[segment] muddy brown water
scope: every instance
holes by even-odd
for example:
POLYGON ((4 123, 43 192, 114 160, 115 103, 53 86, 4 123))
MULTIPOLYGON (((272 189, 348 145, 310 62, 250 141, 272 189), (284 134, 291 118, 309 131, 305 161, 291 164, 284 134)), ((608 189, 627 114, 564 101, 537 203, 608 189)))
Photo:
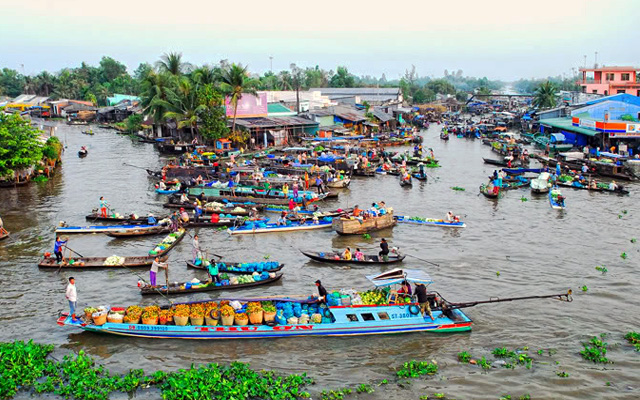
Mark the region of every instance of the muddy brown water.
MULTIPOLYGON (((370 287, 363 275, 382 271, 381 267, 355 268, 311 262, 298 249, 341 249, 347 246, 376 251, 381 236, 406 253, 439 264, 439 268, 407 256, 404 266, 428 270, 436 283, 431 286, 452 302, 502 297, 557 293, 574 289, 573 303, 541 300, 478 306, 465 311, 474 321, 472 333, 437 335, 425 333, 388 336, 227 341, 192 341, 137 339, 90 334, 54 324, 59 311, 66 310, 64 290, 69 271, 38 270, 35 260, 46 251, 52 251, 55 225, 62 220, 74 225, 85 225, 84 215, 96 208, 101 195, 119 212, 165 214, 161 206, 166 197, 155 194, 145 171, 124 164, 158 168, 166 161, 150 144, 142 144, 108 130, 94 128, 95 136, 81 135, 81 127, 58 126, 57 134, 67 146, 61 169, 51 181, 14 189, 0 189, 0 213, 12 237, 0 244, 0 341, 29 338, 56 345, 59 352, 84 350, 116 373, 135 368, 172 370, 196 363, 243 361, 258 367, 287 373, 307 372, 323 387, 339 387, 390 378, 398 366, 409 360, 437 360, 441 371, 434 377, 416 380, 408 389, 387 389, 391 394, 410 398, 441 391, 455 398, 497 398, 506 393, 516 397, 529 392, 533 398, 619 399, 640 397, 640 355, 622 338, 627 331, 640 331, 639 244, 630 242, 638 233, 638 184, 629 184, 629 197, 565 189, 567 208, 564 212, 551 209, 546 196, 533 196, 527 188, 509 192, 496 202, 477 195, 479 186, 494 169, 482 162, 482 157, 497 157, 479 141, 452 138, 447 143, 438 139, 438 126, 423 132, 425 148, 432 147, 442 167, 429 170, 430 181, 401 189, 396 177, 354 178, 349 190, 341 190, 340 199, 325 202, 324 208, 363 206, 383 199, 397 214, 441 218, 451 209, 467 223, 466 229, 454 230, 406 225, 373 234, 369 241, 360 236, 341 237, 330 231, 231 237, 225 232, 199 229, 201 246, 232 261, 259 261, 264 255, 286 264, 284 279, 275 285, 249 290, 241 295, 311 294, 318 278, 330 289, 370 287), (513 348, 527 347, 535 360, 531 370, 496 368, 484 373, 479 367, 457 363, 456 353, 464 351, 493 360, 491 350, 502 346, 513 348), (595 365, 580 358, 581 342, 601 333, 608 333, 609 357, 615 364, 595 365), (80 160, 76 153, 82 144, 88 146, 89 156, 80 160), (602 264, 609 269, 605 276, 594 268, 602 264), (558 378, 556 371, 567 371, 569 378, 558 378), (465 187, 465 192, 451 190, 453 186, 465 187), (545 356, 536 355, 537 349, 545 349, 545 356)), ((142 298, 136 286, 138 278, 132 271, 73 271, 78 283, 79 306, 150 304, 162 298, 142 298)), ((144 255, 161 237, 121 240, 99 235, 70 235, 69 246, 85 256, 144 255)), ((188 270, 183 262, 192 256, 189 237, 170 253, 171 282, 205 277, 201 271, 188 270)), ((205 293, 179 298, 185 300, 216 298, 226 293, 205 293)), ((146 278, 146 269, 138 272, 146 278)))

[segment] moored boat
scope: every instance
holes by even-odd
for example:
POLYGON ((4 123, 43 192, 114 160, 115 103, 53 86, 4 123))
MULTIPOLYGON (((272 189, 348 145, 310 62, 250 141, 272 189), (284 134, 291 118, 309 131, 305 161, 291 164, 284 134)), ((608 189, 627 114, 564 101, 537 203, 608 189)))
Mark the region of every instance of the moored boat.
POLYGON ((326 183, 327 187, 332 188, 346 188, 348 187, 350 183, 350 179, 348 178, 342 178, 344 179, 330 181, 326 183))
POLYGON ((382 215, 374 217, 370 217, 365 219, 357 217, 349 216, 337 217, 333 219, 332 226, 337 233, 345 235, 352 234, 362 234, 370 232, 393 227, 395 224, 395 220, 393 217, 393 211, 391 210, 382 215))
POLYGON ((96 268, 124 268, 147 267, 151 266, 154 258, 149 256, 125 257, 109 256, 111 257, 80 257, 68 259, 59 264, 57 262, 56 257, 45 257, 39 260, 38 267, 43 268, 67 268, 71 269, 96 268))
POLYGON ((364 260, 357 260, 353 258, 349 260, 343 259, 340 254, 332 251, 330 252, 302 251, 301 249, 301 253, 315 261, 329 263, 352 264, 391 264, 403 261, 406 256, 401 254, 390 254, 386 261, 377 255, 364 255, 364 260))
POLYGON ((131 230, 138 230, 136 229, 155 227, 155 225, 113 225, 109 226, 60 226, 55 229, 55 233, 74 234, 101 233, 111 232, 115 232, 131 230))
MULTIPOLYGON (((218 269, 220 273, 240 274, 244 274, 256 272, 268 272, 268 273, 280 271, 285 265, 275 261, 267 261, 252 263, 246 263, 228 262, 216 261, 212 259, 209 263, 218 265, 218 269)), ((196 269, 205 270, 207 266, 203 263, 197 264, 191 261, 186 261, 187 267, 196 269)))
POLYGON ((493 199, 497 199, 499 197, 500 191, 495 190, 496 186, 484 184, 480 186, 480 191, 485 197, 493 199))
POLYGON ((225 299, 218 302, 203 301, 171 305, 172 310, 181 312, 179 325, 175 315, 171 324, 160 319, 148 321, 153 325, 139 324, 143 309, 132 307, 131 316, 128 307, 125 316, 126 323, 83 321, 73 321, 70 315, 64 313, 56 320, 59 326, 67 325, 91 332, 150 338, 211 339, 251 339, 308 336, 348 336, 421 332, 438 333, 464 332, 471 330, 472 321, 461 309, 483 304, 543 298, 571 301, 571 293, 511 298, 494 298, 487 300, 459 303, 453 303, 446 300, 437 291, 426 291, 431 313, 423 314, 418 304, 411 299, 399 295, 390 288, 403 282, 429 285, 433 281, 424 271, 395 269, 379 275, 366 276, 376 289, 361 293, 353 291, 347 294, 333 293, 327 296, 327 305, 318 304, 316 299, 296 297, 280 297, 225 299), (248 325, 250 306, 264 310, 268 306, 271 313, 269 319, 263 311, 248 325), (187 318, 195 306, 202 315, 209 311, 205 317, 187 318), (242 307, 238 312, 228 306, 230 301, 239 301, 242 307), (246 314, 240 319, 237 314, 246 314))
POLYGON ((426 174, 417 172, 415 172, 411 174, 412 177, 420 181, 426 181, 428 180, 428 176, 426 174))
MULTIPOLYGON (((226 290, 235 290, 264 285, 276 282, 282 278, 283 273, 279 272, 280 273, 267 273, 266 278, 252 281, 245 283, 229 283, 223 284, 211 282, 197 282, 199 283, 186 282, 175 284, 170 284, 168 288, 166 286, 152 286, 148 285, 139 287, 141 295, 178 295, 203 292, 226 290)), ((248 278, 246 275, 242 275, 248 278)))
POLYGON ((561 192, 560 191, 557 186, 554 186, 550 191, 548 196, 551 207, 551 208, 556 209, 562 210, 565 209, 565 199, 561 192))
POLYGON ((432 226, 452 228, 463 228, 467 225, 462 221, 453 221, 449 222, 442 219, 424 218, 417 217, 403 216, 395 216, 396 221, 399 223, 405 223, 432 226))
POLYGON ((186 229, 182 228, 177 231, 171 233, 164 238, 161 242, 157 244, 155 248, 149 251, 149 256, 159 256, 167 254, 170 250, 174 248, 184 237, 186 233, 186 229))
POLYGON ((400 181, 400 186, 407 187, 412 187, 412 181, 410 176, 409 178, 405 179, 401 178, 400 181))
POLYGON ((621 187, 617 187, 616 189, 611 189, 608 184, 602 183, 596 183, 595 187, 584 185, 576 181, 570 182, 564 182, 558 181, 557 184, 559 186, 566 187, 574 189, 582 190, 586 190, 594 192, 612 193, 613 194, 628 195, 629 191, 621 187))
POLYGON ((138 229, 129 229, 120 231, 106 232, 106 235, 113 237, 120 238, 124 238, 144 236, 160 234, 166 233, 170 231, 170 227, 157 225, 138 229))

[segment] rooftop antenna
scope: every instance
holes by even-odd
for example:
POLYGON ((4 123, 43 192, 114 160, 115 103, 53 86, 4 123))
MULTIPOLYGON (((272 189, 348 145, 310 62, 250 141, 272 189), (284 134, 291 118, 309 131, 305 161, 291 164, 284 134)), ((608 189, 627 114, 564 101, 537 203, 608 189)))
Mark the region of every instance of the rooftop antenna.
POLYGON ((595 51, 595 61, 594 68, 598 68, 598 53, 599 52, 595 51))
POLYGON ((582 56, 584 57, 584 67, 586 70, 587 66, 587 55, 582 56))

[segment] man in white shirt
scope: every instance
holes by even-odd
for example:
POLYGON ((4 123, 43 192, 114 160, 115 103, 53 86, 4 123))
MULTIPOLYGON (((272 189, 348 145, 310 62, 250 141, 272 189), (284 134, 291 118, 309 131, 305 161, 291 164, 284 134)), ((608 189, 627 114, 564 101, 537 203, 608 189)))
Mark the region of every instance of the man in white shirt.
POLYGON ((70 313, 73 322, 78 322, 75 313, 76 306, 77 300, 77 294, 74 277, 69 277, 69 283, 66 289, 66 299, 69 301, 70 313))

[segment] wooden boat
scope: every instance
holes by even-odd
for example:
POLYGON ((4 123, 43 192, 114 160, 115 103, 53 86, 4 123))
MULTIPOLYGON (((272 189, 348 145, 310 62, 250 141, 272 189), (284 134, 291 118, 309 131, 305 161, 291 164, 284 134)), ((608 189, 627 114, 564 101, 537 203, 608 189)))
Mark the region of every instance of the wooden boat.
POLYGON ((341 254, 333 252, 319 252, 301 251, 301 253, 315 261, 328 263, 351 264, 390 264, 402 262, 406 256, 399 254, 396 255, 390 254, 387 261, 382 260, 378 255, 365 255, 363 261, 359 261, 354 259, 348 260, 341 259, 341 254))
POLYGON ((46 257, 39 260, 38 267, 45 268, 62 268, 77 269, 100 268, 125 268, 150 267, 155 257, 144 256, 142 257, 124 257, 124 263, 119 265, 106 265, 104 264, 108 257, 97 257, 71 258, 75 261, 71 264, 68 263, 58 264, 55 257, 46 257))
MULTIPOLYGON (((572 300, 571 293, 511 298, 494 298, 487 300, 453 303, 446 300, 437 291, 427 291, 433 318, 421 314, 418 304, 387 299, 382 305, 354 305, 342 304, 342 298, 338 303, 335 297, 331 297, 328 307, 318 305, 316 300, 302 297, 228 298, 224 300, 246 303, 252 301, 269 301, 290 306, 296 304, 303 308, 314 309, 311 313, 320 312, 324 317, 320 323, 312 324, 289 323, 285 324, 272 323, 255 325, 236 325, 196 326, 128 324, 107 322, 102 325, 96 325, 92 322, 74 321, 68 313, 61 314, 56 321, 59 326, 71 326, 89 332, 148 338, 213 339, 257 339, 308 336, 353 336, 424 332, 431 333, 442 333, 465 332, 471 330, 472 321, 462 310, 476 305, 511 301, 535 299, 556 299, 568 302, 572 300)), ((399 284, 406 280, 411 284, 420 283, 428 286, 433 282, 426 272, 419 270, 407 270, 396 269, 378 275, 366 276, 375 287, 391 287, 399 284)), ((202 304, 207 301, 199 301, 186 304, 202 304)))
POLYGON ((30 179, 27 179, 23 181, 7 180, 0 180, 0 188, 4 188, 17 187, 26 186, 30 181, 30 179))
POLYGON ((345 178, 341 180, 336 180, 328 182, 326 183, 327 187, 332 188, 346 188, 348 187, 350 183, 350 179, 349 178, 345 178))
POLYGON ((70 120, 72 121, 67 121, 67 125, 88 125, 88 123, 87 121, 79 120, 70 120))
POLYGON ((154 227, 156 225, 114 225, 110 226, 62 226, 56 227, 55 233, 74 234, 101 233, 114 232, 133 230, 144 228, 154 227))
POLYGON ((231 228, 229 230, 230 235, 249 234, 268 233, 283 232, 287 232, 311 230, 328 229, 332 227, 332 222, 323 220, 320 220, 316 225, 311 221, 305 221, 301 223, 297 223, 293 222, 287 225, 278 225, 273 223, 269 224, 261 223, 263 224, 256 224, 249 222, 242 226, 231 228))
POLYGON ((552 190, 550 191, 548 196, 551 207, 551 208, 556 209, 562 210, 565 209, 565 200, 557 186, 554 186, 552 190))
POLYGON ((496 194, 494 191, 489 191, 489 186, 485 184, 484 184, 480 186, 480 191, 485 197, 493 199, 497 199, 499 197, 500 193, 499 190, 496 194))
POLYGON ((558 186, 566 187, 574 189, 582 190, 586 190, 594 192, 612 193, 615 194, 628 195, 629 191, 622 188, 617 188, 619 189, 613 190, 609 189, 607 185, 606 187, 600 186, 594 188, 583 185, 578 182, 574 181, 575 182, 557 182, 558 186))
POLYGON ((407 179, 400 179, 400 186, 407 187, 412 187, 412 183, 411 178, 407 179))
POLYGON ((441 134, 440 136, 440 140, 441 139, 445 141, 448 141, 449 139, 449 134, 441 134))
MULTIPOLYGON (((298 215, 309 216, 313 216, 314 213, 318 212, 318 218, 328 217, 332 218, 343 214, 347 214, 352 212, 354 208, 348 208, 346 209, 339 209, 328 211, 323 212, 310 210, 302 210, 298 211, 298 215)), ((283 211, 289 212, 289 208, 284 206, 266 206, 264 209, 265 212, 276 213, 280 213, 283 211)))
POLYGON ((154 190, 156 193, 166 195, 170 195, 174 194, 182 192, 181 191, 181 189, 160 189, 158 188, 154 190))
MULTIPOLYGON (((218 269, 220 273, 237 274, 250 274, 254 272, 249 270, 245 267, 242 266, 248 263, 241 263, 227 262, 217 261, 218 265, 219 263, 218 269)), ((263 271, 270 273, 274 272, 278 272, 286 265, 275 262, 277 264, 272 268, 263 269, 263 271)), ((202 270, 206 270, 203 264, 197 265, 190 261, 186 261, 187 267, 202 270)), ((210 260, 210 263, 214 264, 217 262, 214 260, 210 260)), ((262 272, 261 270, 256 272, 262 272)))
POLYGON ((396 221, 399 223, 405 223, 422 225, 431 226, 453 228, 463 228, 467 226, 463 221, 451 222, 446 221, 442 219, 424 218, 416 219, 416 217, 402 216, 395 216, 396 221))
POLYGON ((158 243, 154 249, 149 252, 149 256, 160 256, 165 255, 172 249, 185 237, 186 231, 183 227, 176 232, 170 233, 162 242, 158 243), (176 239, 171 242, 169 239, 170 237, 176 239))
POLYGON ((392 212, 380 216, 366 219, 367 220, 358 219, 351 217, 337 217, 333 219, 332 226, 335 231, 339 234, 345 235, 352 234, 362 234, 375 231, 393 227, 395 224, 395 220, 392 212))
MULTIPOLYGON (((245 202, 257 204, 268 205, 272 204, 279 205, 288 205, 288 199, 280 198, 270 198, 260 197, 246 196, 218 195, 206 195, 205 197, 207 202, 215 201, 225 203, 225 202, 240 203, 245 203, 245 202)), ((194 195, 200 194, 192 192, 192 189, 201 189, 199 188, 189 188, 189 194, 194 195)), ((312 199, 309 203, 315 200, 312 199)))
POLYGON ((83 130, 82 133, 88 135, 94 135, 94 132, 90 129, 88 130, 83 130))
POLYGON ((105 234, 112 237, 121 238, 126 238, 144 236, 167 233, 171 230, 169 226, 151 226, 151 227, 130 230, 116 231, 112 232, 108 232, 105 234))
MULTIPOLYGON (((225 214, 235 216, 248 216, 250 208, 255 208, 258 210, 262 210, 266 205, 262 205, 253 203, 226 203, 231 205, 231 207, 226 207, 222 208, 218 207, 203 207, 203 214, 225 214), (234 207, 240 207, 244 209, 244 211, 234 211, 234 207)), ((185 204, 173 202, 163 203, 163 207, 173 209, 178 209, 183 208, 186 210, 191 210, 195 208, 192 202, 185 204)))
POLYGON ((412 177, 420 181, 426 181, 428 180, 428 176, 426 174, 422 174, 418 172, 415 172, 411 174, 412 177))
POLYGON ((544 194, 549 192, 550 188, 549 182, 550 174, 546 172, 542 172, 536 179, 532 179, 530 183, 532 193, 544 194))
POLYGON ((244 219, 240 218, 222 218, 217 222, 212 222, 208 219, 201 219, 198 221, 193 220, 189 220, 189 222, 183 223, 183 226, 188 227, 230 227, 244 224, 244 219))
POLYGON ((249 283, 240 284, 218 285, 212 282, 199 285, 187 286, 188 282, 180 283, 177 285, 169 285, 169 288, 159 285, 154 287, 149 285, 140 287, 140 293, 143 295, 181 295, 193 293, 214 291, 227 290, 236 290, 264 285, 273 283, 281 279, 284 273, 276 273, 274 277, 270 277, 266 279, 249 283))
POLYGON ((142 224, 147 224, 147 218, 145 217, 132 218, 131 216, 121 216, 107 215, 107 217, 102 217, 96 210, 94 213, 84 216, 87 221, 95 222, 98 221, 103 222, 107 222, 126 223, 127 225, 142 224))
POLYGON ((497 160, 486 158, 483 157, 483 161, 488 164, 500 166, 508 166, 507 162, 503 160, 497 160))

